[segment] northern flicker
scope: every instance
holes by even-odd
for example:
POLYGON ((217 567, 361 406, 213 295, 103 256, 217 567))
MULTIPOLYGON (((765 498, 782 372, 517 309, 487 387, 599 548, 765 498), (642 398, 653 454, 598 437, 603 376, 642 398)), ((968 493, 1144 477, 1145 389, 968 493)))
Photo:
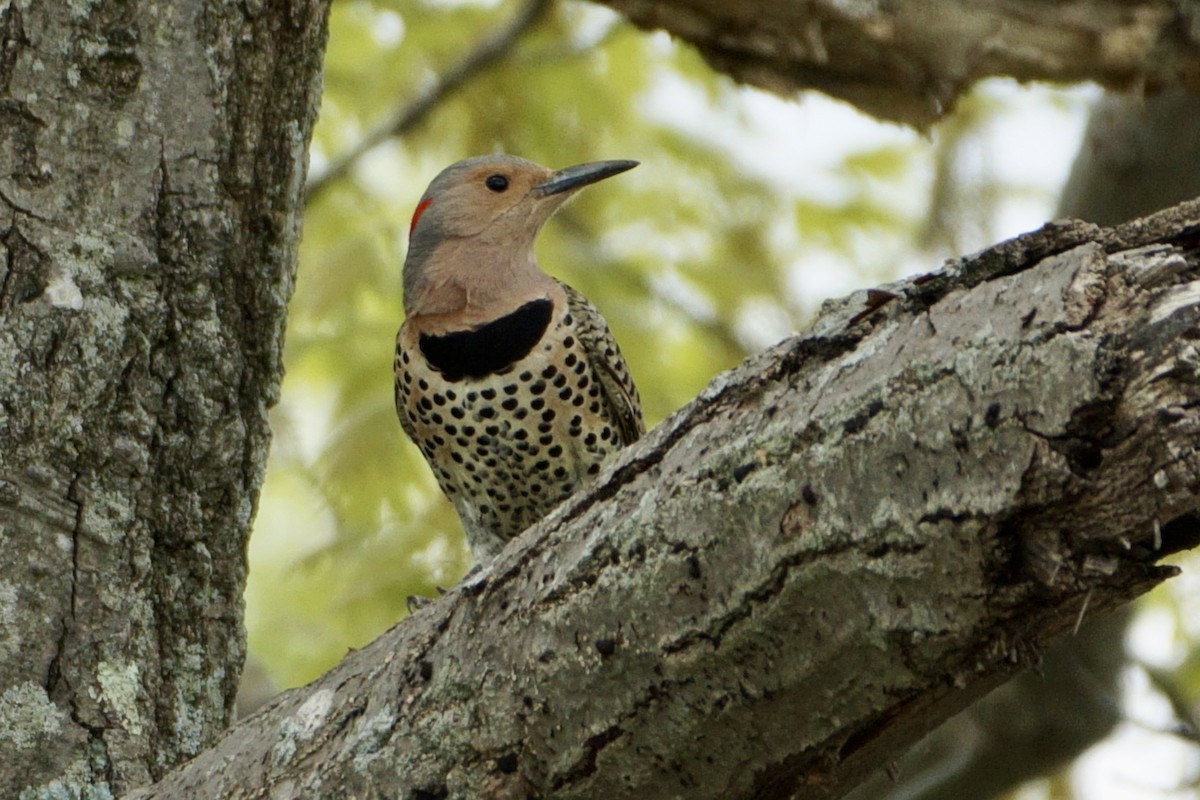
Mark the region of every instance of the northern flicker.
POLYGON ((431 183, 414 211, 403 274, 405 321, 398 334, 394 366, 396 407, 403 429, 419 448, 460 517, 476 562, 483 563, 598 472, 604 458, 645 433, 640 401, 629 371, 603 317, 583 295, 540 270, 533 253, 534 240, 547 219, 578 189, 636 166, 636 161, 601 161, 553 171, 518 157, 499 155, 467 159, 447 167, 431 183))

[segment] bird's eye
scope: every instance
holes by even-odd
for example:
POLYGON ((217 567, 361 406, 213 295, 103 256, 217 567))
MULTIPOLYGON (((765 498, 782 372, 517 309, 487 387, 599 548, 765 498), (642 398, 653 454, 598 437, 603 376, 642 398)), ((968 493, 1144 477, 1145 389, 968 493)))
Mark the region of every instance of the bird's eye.
POLYGON ((509 185, 508 179, 504 175, 494 174, 486 178, 485 183, 486 187, 490 190, 497 193, 505 191, 509 185))

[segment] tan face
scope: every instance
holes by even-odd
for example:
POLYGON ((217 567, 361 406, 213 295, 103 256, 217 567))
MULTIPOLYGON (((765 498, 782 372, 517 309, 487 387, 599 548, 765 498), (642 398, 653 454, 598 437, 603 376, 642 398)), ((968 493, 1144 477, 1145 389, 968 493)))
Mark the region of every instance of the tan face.
POLYGON ((533 243, 544 221, 575 192, 587 185, 632 168, 637 161, 603 161, 580 164, 554 171, 515 156, 494 155, 470 158, 447 167, 432 181, 413 214, 403 274, 406 313, 445 313, 486 296, 495 297, 515 289, 534 272, 541 275, 533 256, 533 243))
POLYGON ((530 162, 510 156, 496 156, 466 160, 447 169, 433 181, 414 214, 412 232, 416 233, 419 227, 432 226, 440 237, 473 237, 494 226, 509 232, 528 228, 531 223, 542 222, 559 203, 535 193, 533 188, 551 178, 552 171, 530 162))

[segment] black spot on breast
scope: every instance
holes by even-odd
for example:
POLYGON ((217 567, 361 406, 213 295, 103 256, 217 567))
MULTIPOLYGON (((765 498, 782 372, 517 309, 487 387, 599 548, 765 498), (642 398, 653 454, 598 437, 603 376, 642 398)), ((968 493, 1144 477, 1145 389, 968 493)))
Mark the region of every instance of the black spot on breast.
POLYGON ((447 380, 456 381, 466 377, 478 378, 498 372, 525 357, 541 339, 551 319, 552 303, 549 299, 539 299, 527 303, 508 315, 470 330, 456 332, 440 336, 421 335, 419 339, 420 350, 430 365, 445 376, 447 380))

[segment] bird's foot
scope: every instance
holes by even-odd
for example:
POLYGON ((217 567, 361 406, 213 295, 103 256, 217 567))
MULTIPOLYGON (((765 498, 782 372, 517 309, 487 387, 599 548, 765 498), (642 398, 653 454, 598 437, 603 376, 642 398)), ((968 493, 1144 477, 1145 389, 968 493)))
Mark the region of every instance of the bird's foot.
MULTIPOLYGON (((416 595, 409 595, 406 599, 406 607, 410 615, 423 608, 433 603, 438 598, 432 598, 416 595)), ((440 597, 446 594, 448 590, 442 587, 434 586, 435 590, 440 597)))
POLYGON ((423 608, 433 603, 433 599, 427 597, 415 595, 409 595, 406 599, 406 607, 410 616, 423 608))

